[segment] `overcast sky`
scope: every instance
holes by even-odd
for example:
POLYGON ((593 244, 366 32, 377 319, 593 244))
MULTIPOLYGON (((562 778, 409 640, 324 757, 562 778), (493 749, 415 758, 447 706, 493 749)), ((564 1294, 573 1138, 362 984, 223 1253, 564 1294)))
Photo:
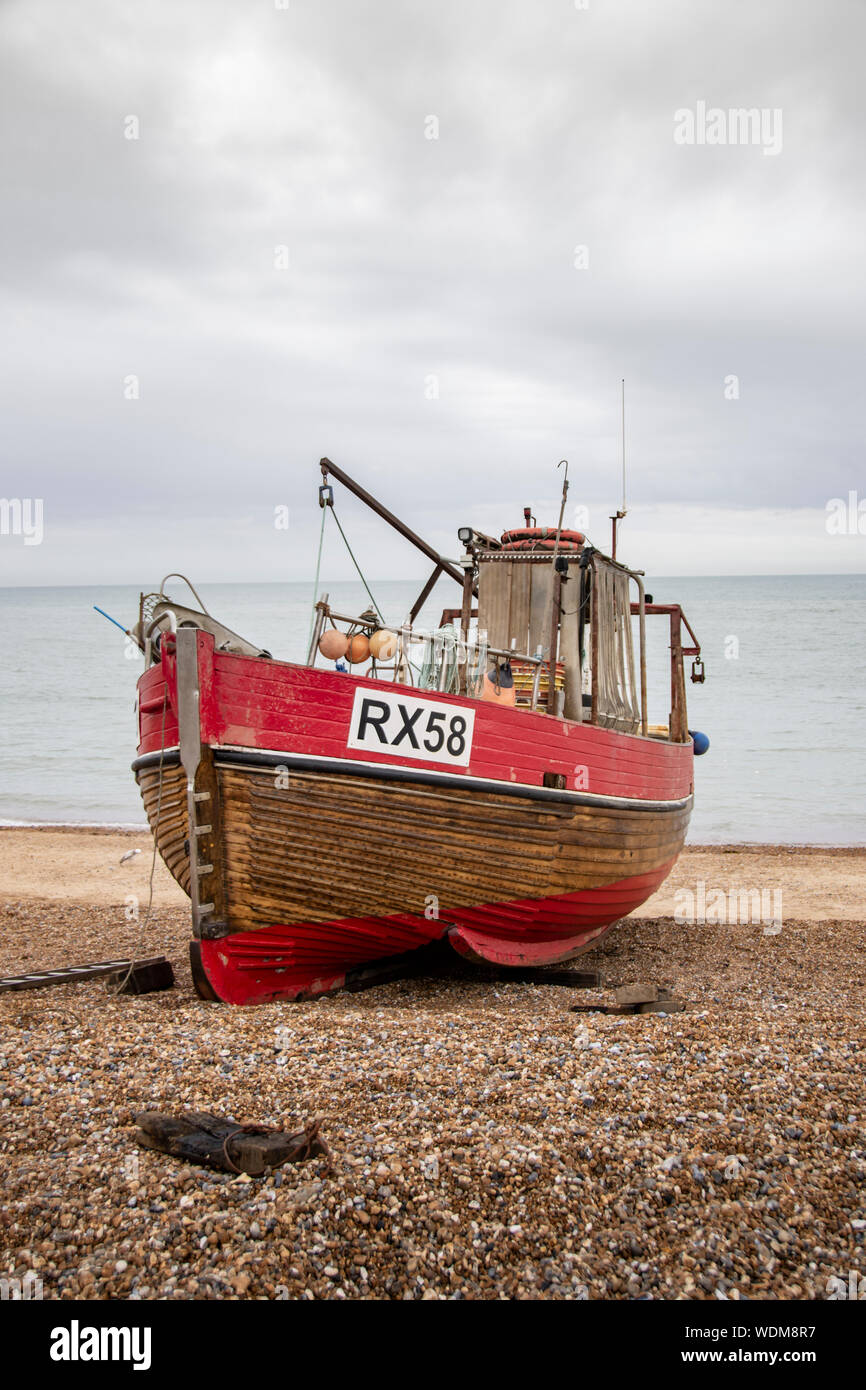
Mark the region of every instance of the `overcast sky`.
MULTIPOLYGON (((627 378, 628 506, 620 557, 657 574, 866 571, 866 535, 828 535, 827 500, 866 492, 863 459, 865 5, 854 0, 725 0, 444 0, 286 0, 5 0, 0 9, 2 156, 2 495, 44 499, 44 541, 0 536, 0 583, 153 582, 175 567, 203 580, 311 579, 318 522, 318 458, 337 461, 448 554, 457 554, 456 527, 471 522, 490 532, 520 522, 527 502, 542 522, 556 523, 561 457, 570 462, 569 508, 588 507, 590 537, 606 548, 609 513, 620 501, 620 378, 627 378), (676 111, 765 109, 772 143, 676 143, 676 111), (289 531, 274 528, 274 507, 290 507, 289 531)), ((427 566, 338 491, 339 513, 371 577, 423 574, 427 566)), ((332 535, 324 569, 334 579, 351 573, 332 535)))

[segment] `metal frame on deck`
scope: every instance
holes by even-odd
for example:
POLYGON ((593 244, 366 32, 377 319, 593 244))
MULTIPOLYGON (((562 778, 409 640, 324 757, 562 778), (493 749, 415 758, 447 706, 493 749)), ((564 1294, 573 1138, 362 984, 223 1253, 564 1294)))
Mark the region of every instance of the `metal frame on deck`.
POLYGON ((464 582, 464 574, 454 563, 439 555, 437 551, 342 469, 325 457, 320 460, 323 484, 327 484, 329 474, 336 478, 377 515, 393 528, 416 548, 434 562, 434 569, 410 611, 410 623, 414 621, 439 578, 444 572, 462 586, 464 582))
MULTIPOLYGON (((607 556, 587 545, 580 555, 581 597, 578 646, 583 667, 583 639, 587 606, 590 614, 591 703, 588 722, 599 727, 599 625, 594 619, 597 565, 603 563, 627 575, 637 588, 638 600, 629 604, 630 615, 639 617, 640 736, 648 737, 646 630, 646 615, 665 614, 670 615, 671 647, 671 700, 669 741, 686 742, 688 738, 683 657, 693 657, 692 681, 704 680, 700 646, 680 606, 647 603, 642 572, 633 570, 615 560, 616 523, 614 519, 614 556, 607 556), (681 625, 686 627, 694 645, 682 645, 681 625)), ((434 568, 413 605, 403 632, 411 632, 415 619, 443 573, 462 586, 462 607, 443 610, 443 620, 459 621, 462 641, 468 643, 471 620, 479 614, 471 605, 478 596, 477 570, 481 554, 484 563, 550 564, 556 557, 548 551, 504 551, 495 540, 467 528, 460 532, 467 554, 457 564, 445 558, 342 469, 326 457, 319 460, 324 485, 332 475, 369 508, 434 563, 434 568)), ((555 672, 560 647, 562 575, 557 565, 554 571, 548 655, 508 652, 488 647, 489 654, 499 660, 513 658, 536 666, 531 709, 537 709, 540 675, 546 663, 550 672, 546 706, 548 713, 557 713, 555 672)), ((316 603, 316 617, 306 664, 314 666, 319 639, 327 619, 373 628, 367 614, 355 617, 331 613, 327 593, 316 603)), ((465 664, 460 667, 459 693, 466 694, 465 664)))
MULTIPOLYGON (((702 683, 704 679, 703 666, 701 659, 701 647, 680 605, 676 604, 669 605, 650 603, 644 605, 644 613, 652 615, 669 615, 670 621, 671 682, 670 742, 687 743, 688 737, 684 663, 684 656, 693 657, 691 677, 692 683, 702 683), (682 643, 681 630, 683 625, 688 632, 694 645, 685 647, 682 643)), ((637 612, 637 605, 631 604, 632 615, 637 612)), ((645 670, 642 678, 645 685, 645 670)))

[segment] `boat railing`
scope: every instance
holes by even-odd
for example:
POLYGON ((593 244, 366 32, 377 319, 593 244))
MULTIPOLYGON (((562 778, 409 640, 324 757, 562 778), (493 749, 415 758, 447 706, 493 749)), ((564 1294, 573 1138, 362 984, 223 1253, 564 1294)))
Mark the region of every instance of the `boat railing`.
MULTIPOLYGON (((668 732, 670 742, 688 741, 685 686, 684 657, 693 657, 692 681, 703 680, 700 645, 680 606, 647 602, 642 574, 596 554, 590 558, 593 592, 599 598, 599 563, 625 576, 637 588, 637 600, 611 608, 610 634, 603 640, 599 621, 591 620, 591 701, 587 723, 648 736, 646 622, 647 615, 668 615, 670 622, 671 702, 668 732), (638 682, 634 678, 631 627, 622 627, 623 618, 638 617, 638 682), (681 629, 684 625, 693 644, 683 645, 681 629)), ((415 629, 409 621, 395 629, 400 641, 392 661, 374 663, 369 675, 380 679, 386 672, 395 684, 420 685, 425 689, 472 695, 470 675, 472 660, 517 661, 535 668, 529 709, 538 711, 541 676, 551 660, 540 648, 533 654, 486 645, 474 628, 465 640, 461 628, 415 629), (428 662, 419 664, 419 679, 415 681, 410 651, 413 644, 428 644, 428 662)), ((307 664, 314 666, 321 635, 328 620, 371 634, 379 625, 379 618, 370 611, 357 616, 333 611, 325 593, 317 604, 307 664)), ((558 700, 551 712, 561 716, 563 691, 557 691, 558 700)))
MULTIPOLYGON (((412 622, 406 622, 394 629, 399 639, 398 651, 392 661, 374 662, 370 675, 378 679, 384 671, 393 675, 394 683, 414 685, 409 649, 412 644, 430 644, 432 656, 424 689, 448 691, 449 669, 457 673, 457 693, 469 694, 469 674, 473 657, 482 661, 492 658, 498 662, 519 661, 535 668, 529 709, 538 710, 541 674, 549 661, 540 648, 534 653, 490 647, 475 628, 465 640, 456 622, 450 630, 445 627, 435 630, 413 628, 412 622)), ((370 612, 359 615, 341 614, 330 607, 327 593, 315 605, 315 616, 307 659, 307 666, 315 665, 319 642, 327 622, 346 624, 357 631, 372 632, 379 626, 379 619, 370 612)))
POLYGON ((145 670, 149 669, 151 663, 153 635, 155 629, 163 630, 163 626, 167 619, 169 633, 176 635, 178 628, 177 616, 173 610, 166 608, 157 616, 151 619, 144 631, 142 637, 144 649, 144 660, 145 670))
MULTIPOLYGON (((704 678, 700 644, 679 604, 656 604, 645 594, 643 572, 630 570, 618 563, 596 553, 589 562, 593 572, 593 590, 598 597, 598 568, 602 565, 625 574, 637 588, 637 599, 628 605, 629 616, 638 618, 639 648, 640 734, 645 737, 649 736, 647 712, 647 666, 646 617, 659 615, 668 616, 670 624, 670 706, 667 736, 669 741, 683 743, 689 741, 684 662, 684 658, 692 657, 691 681, 702 682, 704 678), (691 645, 684 644, 682 634, 683 626, 691 639, 691 645)), ((593 620, 591 630, 591 722, 623 728, 622 691, 616 687, 623 673, 622 666, 612 679, 609 671, 605 677, 599 649, 599 624, 593 620)), ((619 622, 620 616, 614 604, 614 623, 619 622)), ((624 630, 620 635, 623 640, 631 634, 624 630)))
MULTIPOLYGON (((688 656, 692 658, 692 670, 690 676, 692 682, 701 683, 704 679, 703 663, 701 659, 701 646, 679 604, 657 604, 650 601, 643 604, 642 612, 648 615, 668 615, 670 623, 670 702, 669 737, 672 742, 687 742, 689 738, 687 715, 684 658, 688 656), (682 639, 683 625, 692 639, 692 645, 684 645, 682 639)), ((638 613, 638 605, 631 604, 632 615, 638 613)))

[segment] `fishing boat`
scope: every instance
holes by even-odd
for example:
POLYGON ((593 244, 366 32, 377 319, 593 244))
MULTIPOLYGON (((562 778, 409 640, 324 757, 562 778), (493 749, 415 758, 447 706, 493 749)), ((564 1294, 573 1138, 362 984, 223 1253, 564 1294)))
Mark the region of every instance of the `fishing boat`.
POLYGON ((322 459, 321 516, 336 515, 333 486, 340 483, 429 558, 434 568, 411 610, 390 626, 372 602, 362 613, 338 613, 317 586, 306 662, 279 661, 211 616, 190 583, 194 604, 177 602, 161 587, 142 596, 133 635, 146 660, 138 685, 139 745, 133 766, 157 849, 191 902, 193 978, 201 996, 239 1005, 311 997, 347 987, 369 969, 440 941, 469 961, 521 968, 568 960, 588 948, 659 888, 683 846, 694 794, 693 760, 705 740, 688 732, 684 662, 692 657, 691 680, 704 680, 699 645, 679 605, 654 604, 641 574, 616 561, 616 516, 608 556, 579 531, 564 528, 567 466, 558 525, 539 526, 527 507, 522 524, 493 538, 465 525, 459 531, 460 559, 443 557, 337 465, 322 459), (670 694, 666 724, 648 724, 646 630, 649 619, 669 624, 670 694), (433 630, 418 627, 418 615, 443 576, 461 587, 433 630))

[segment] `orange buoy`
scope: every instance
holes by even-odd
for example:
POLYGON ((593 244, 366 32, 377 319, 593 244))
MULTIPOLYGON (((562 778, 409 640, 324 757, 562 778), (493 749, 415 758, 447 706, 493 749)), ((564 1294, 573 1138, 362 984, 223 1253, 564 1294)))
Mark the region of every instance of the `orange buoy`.
POLYGON ((335 628, 331 628, 323 632, 318 643, 318 649, 322 656, 329 660, 338 660, 346 654, 348 645, 348 639, 345 633, 335 628))
POLYGON ((353 664, 358 664, 367 660, 370 655, 370 641, 364 633, 357 633, 348 639, 346 655, 348 661, 353 664))
POLYGON ((391 660, 396 654, 398 639, 395 633, 386 629, 381 629, 374 632, 369 639, 369 647, 370 653, 374 659, 382 661, 391 660))

